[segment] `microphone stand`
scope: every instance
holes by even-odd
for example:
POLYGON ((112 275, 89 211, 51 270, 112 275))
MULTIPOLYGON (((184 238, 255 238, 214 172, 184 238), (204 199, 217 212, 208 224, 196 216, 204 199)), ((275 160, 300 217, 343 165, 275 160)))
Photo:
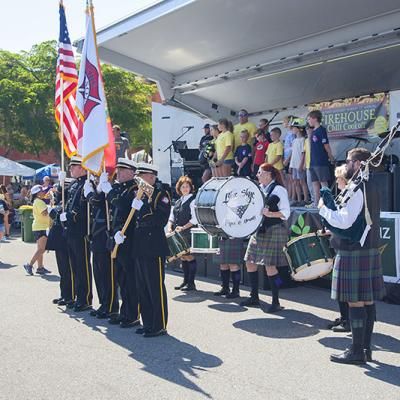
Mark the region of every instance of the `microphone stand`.
POLYGON ((183 129, 181 130, 186 129, 181 135, 174 140, 173 140, 171 144, 162 151, 165 152, 169 150, 169 162, 170 168, 171 184, 172 186, 172 148, 174 144, 174 142, 178 141, 186 135, 193 127, 187 127, 185 128, 181 128, 183 129))

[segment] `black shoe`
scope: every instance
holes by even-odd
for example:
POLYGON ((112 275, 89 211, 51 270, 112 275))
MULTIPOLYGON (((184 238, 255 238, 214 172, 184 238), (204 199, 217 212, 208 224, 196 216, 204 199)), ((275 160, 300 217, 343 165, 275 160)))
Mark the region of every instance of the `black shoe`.
POLYGON ((181 290, 186 292, 189 291, 196 291, 196 287, 195 284, 188 284, 187 286, 182 288, 181 290))
POLYGON ((131 328, 140 324, 140 320, 138 319, 136 320, 122 320, 120 323, 120 327, 123 328, 131 328))
POLYGON ((260 307, 260 303, 258 298, 248 297, 250 298, 248 298, 240 303, 240 306, 245 307, 260 307))
POLYGON ((226 296, 227 299, 232 299, 241 297, 240 296, 240 292, 238 291, 233 291, 229 293, 226 296))
POLYGON ((118 313, 117 315, 111 316, 110 317, 108 323, 112 325, 119 325, 123 320, 123 319, 118 313))
POLYGON ((62 300, 64 299, 61 298, 56 298, 52 300, 52 303, 56 305, 62 300))
POLYGON ((351 328, 349 322, 347 321, 342 321, 339 325, 335 326, 331 329, 334 332, 342 332, 340 333, 347 332, 351 332, 351 328))
POLYGON ((365 364, 366 360, 366 356, 364 352, 360 353, 354 353, 352 349, 347 349, 346 351, 340 354, 335 355, 331 355, 330 358, 331 361, 336 363, 347 364, 360 365, 365 364))
POLYGON ((90 311, 89 315, 95 317, 97 316, 98 310, 94 310, 94 309, 90 311))
POLYGON ((187 287, 187 283, 185 282, 181 282, 183 283, 178 286, 175 286, 174 289, 176 290, 180 290, 184 288, 186 285, 187 287))
POLYGON ((274 303, 270 305, 267 310, 267 313, 275 313, 283 310, 285 308, 279 305, 281 304, 274 304, 274 303))
POLYGON ((57 303, 57 305, 62 306, 66 306, 72 302, 73 304, 72 300, 68 300, 62 299, 57 303))
POLYGON ((336 319, 327 325, 327 329, 329 329, 329 330, 341 324, 342 323, 342 319, 340 318, 336 318, 336 319))
POLYGON ((135 332, 137 334, 145 334, 143 333, 148 332, 148 330, 147 330, 143 327, 139 327, 141 328, 137 328, 135 332))
POLYGON ((373 362, 372 354, 372 350, 370 349, 364 349, 366 360, 368 362, 373 362))
POLYGON ((230 293, 229 288, 226 288, 222 287, 220 291, 216 292, 214 292, 215 297, 216 296, 220 296, 227 295, 230 293))
POLYGON ((161 329, 161 330, 153 332, 154 331, 146 331, 143 333, 143 337, 147 338, 160 336, 168 334, 166 329, 161 329))
POLYGON ((73 301, 71 301, 66 304, 66 305, 68 309, 73 309, 75 306, 75 302, 73 301))
POLYGON ((98 309, 96 316, 97 319, 105 319, 110 317, 110 314, 109 313, 104 311, 99 311, 98 309))
POLYGON ((75 304, 74 308, 74 312, 81 312, 91 309, 91 306, 87 304, 75 304))

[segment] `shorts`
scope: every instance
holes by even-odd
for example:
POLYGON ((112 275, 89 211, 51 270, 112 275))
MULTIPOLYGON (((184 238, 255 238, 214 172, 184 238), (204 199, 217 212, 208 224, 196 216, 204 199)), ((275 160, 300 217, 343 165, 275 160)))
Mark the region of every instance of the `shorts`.
POLYGON ((328 166, 310 166, 310 173, 312 182, 329 182, 331 179, 330 167, 328 166))
POLYGON ((234 165, 234 160, 232 159, 228 160, 224 160, 223 164, 228 165, 234 165))
POLYGON ((306 175, 305 171, 297 168, 292 168, 292 178, 296 180, 301 180, 305 179, 306 175))
POLYGON ((33 233, 35 241, 37 241, 42 237, 44 236, 47 237, 47 233, 46 230, 41 230, 37 231, 33 231, 33 233))
POLYGON ((5 229, 4 224, 0 224, 0 233, 4 233, 5 231, 5 229))

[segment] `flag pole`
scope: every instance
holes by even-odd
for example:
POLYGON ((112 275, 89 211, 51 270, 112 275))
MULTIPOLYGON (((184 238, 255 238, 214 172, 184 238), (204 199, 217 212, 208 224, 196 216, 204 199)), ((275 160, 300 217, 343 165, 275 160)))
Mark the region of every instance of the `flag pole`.
MULTIPOLYGON (((65 173, 64 156, 64 149, 63 144, 64 140, 63 131, 64 107, 64 98, 63 94, 64 94, 63 86, 64 84, 63 75, 61 72, 60 77, 60 87, 61 91, 60 98, 60 126, 59 124, 60 130, 60 145, 61 149, 60 153, 61 163, 61 171, 65 173)), ((61 183, 61 187, 62 191, 61 190, 62 197, 61 201, 62 205, 62 210, 64 213, 65 209, 65 183, 64 179, 61 183)), ((63 8, 63 0, 60 0, 60 4, 63 8)))

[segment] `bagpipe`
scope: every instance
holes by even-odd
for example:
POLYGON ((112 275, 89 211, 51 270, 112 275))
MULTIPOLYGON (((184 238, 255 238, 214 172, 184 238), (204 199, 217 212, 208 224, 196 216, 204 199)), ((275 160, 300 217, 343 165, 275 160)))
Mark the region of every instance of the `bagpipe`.
POLYGON ((346 239, 363 244, 372 224, 366 200, 366 192, 365 183, 368 182, 370 175, 370 168, 376 168, 382 163, 383 157, 386 150, 398 131, 400 126, 400 119, 395 126, 393 126, 388 135, 380 142, 375 150, 367 160, 361 162, 359 170, 355 172, 339 195, 335 198, 329 188, 321 188, 320 193, 325 206, 333 211, 343 208, 355 193, 363 188, 364 203, 363 212, 360 213, 352 226, 347 229, 342 229, 331 226, 323 217, 322 220, 323 226, 341 238, 346 239))

